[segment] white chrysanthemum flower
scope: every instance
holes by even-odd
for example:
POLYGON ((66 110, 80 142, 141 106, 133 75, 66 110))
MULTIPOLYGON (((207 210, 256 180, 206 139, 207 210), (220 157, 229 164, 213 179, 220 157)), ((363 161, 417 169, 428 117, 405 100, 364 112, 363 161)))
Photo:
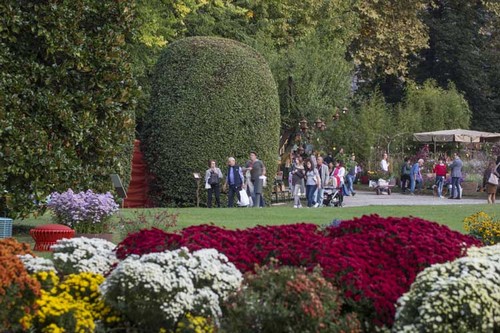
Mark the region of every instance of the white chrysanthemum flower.
POLYGON ((488 247, 469 249, 468 253, 471 257, 464 257, 448 263, 434 265, 424 270, 418 275, 409 292, 405 294, 399 299, 393 331, 398 332, 410 331, 415 332, 452 332, 456 331, 479 332, 493 332, 494 327, 498 327, 500 320, 500 261, 498 256, 500 247, 496 245, 488 247))
POLYGON ((107 303, 118 309, 137 324, 143 327, 166 327, 170 324, 174 323, 187 313, 212 317, 217 324, 218 318, 221 314, 220 302, 225 299, 230 292, 237 290, 242 281, 242 275, 232 263, 228 262, 227 257, 212 249, 196 251, 191 254, 187 248, 181 248, 177 250, 147 254, 140 257, 130 257, 119 263, 101 286, 101 291, 107 303))
POLYGON ((103 275, 108 273, 111 269, 118 261, 114 250, 115 246, 113 243, 102 239, 91 239, 83 237, 67 239, 59 240, 56 244, 52 246, 54 264, 57 270, 64 274, 68 274, 84 272, 90 272, 103 275))
POLYGON ((40 257, 34 257, 29 254, 25 254, 27 255, 18 255, 18 256, 24 265, 27 271, 31 274, 43 271, 54 271, 56 270, 53 262, 49 259, 44 258, 40 257))

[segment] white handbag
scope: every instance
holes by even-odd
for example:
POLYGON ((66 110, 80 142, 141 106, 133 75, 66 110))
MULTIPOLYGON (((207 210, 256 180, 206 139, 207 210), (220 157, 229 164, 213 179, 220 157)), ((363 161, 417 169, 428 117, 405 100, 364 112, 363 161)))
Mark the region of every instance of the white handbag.
POLYGON ((488 183, 494 185, 498 185, 498 176, 493 172, 492 171, 488 179, 488 183))
POLYGON ((238 202, 238 206, 244 207, 249 206, 250 202, 250 200, 247 194, 246 190, 243 189, 239 191, 240 200, 238 202))
POLYGON ((263 175, 258 177, 260 178, 259 179, 263 180, 262 181, 262 185, 263 187, 267 187, 267 177, 263 175))

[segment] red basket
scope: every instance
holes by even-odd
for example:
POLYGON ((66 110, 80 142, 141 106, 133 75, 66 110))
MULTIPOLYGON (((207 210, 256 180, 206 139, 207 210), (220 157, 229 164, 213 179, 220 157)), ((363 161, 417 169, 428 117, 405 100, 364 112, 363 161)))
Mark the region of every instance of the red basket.
POLYGON ((45 225, 39 226, 30 230, 30 234, 35 241, 34 251, 50 251, 50 247, 54 244, 59 240, 65 238, 73 238, 75 234, 75 231, 69 227, 59 224, 49 224, 45 225))

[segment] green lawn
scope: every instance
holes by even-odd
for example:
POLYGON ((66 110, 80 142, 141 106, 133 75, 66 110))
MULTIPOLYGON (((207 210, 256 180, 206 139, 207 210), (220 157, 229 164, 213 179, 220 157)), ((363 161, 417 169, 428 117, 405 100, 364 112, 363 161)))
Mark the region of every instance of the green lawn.
MULTIPOLYGON (((168 209, 169 212, 178 214, 177 228, 183 228, 188 226, 209 223, 233 229, 238 228, 242 229, 259 225, 273 225, 288 224, 300 222, 308 222, 321 225, 330 223, 334 219, 346 220, 368 214, 377 214, 381 216, 397 216, 401 217, 414 216, 437 222, 449 226, 451 229, 464 232, 462 219, 479 211, 483 211, 491 215, 498 209, 498 205, 456 205, 416 206, 381 206, 347 207, 340 208, 332 207, 326 207, 318 209, 293 209, 290 205, 284 206, 276 206, 259 209, 250 208, 218 209, 194 208, 168 209)), ((19 241, 34 245, 34 241, 29 234, 29 229, 38 225, 52 223, 50 213, 46 213, 44 216, 22 220, 14 220, 13 235, 19 241)), ((148 214, 164 211, 166 209, 123 209, 113 217, 118 223, 120 214, 126 218, 133 218, 139 211, 148 214)), ((120 242, 122 238, 119 232, 115 232, 114 243, 120 242)), ((44 252, 37 252, 38 256, 50 257, 50 253, 44 252)))
MULTIPOLYGON (((479 211, 483 211, 492 215, 498 209, 497 205, 463 205, 409 206, 376 206, 336 208, 332 207, 316 209, 312 208, 294 209, 289 206, 276 206, 259 209, 250 208, 218 209, 194 208, 168 209, 168 211, 178 213, 178 228, 205 223, 211 223, 233 229, 238 228, 246 228, 258 225, 275 225, 302 222, 308 222, 318 224, 326 224, 335 219, 350 219, 368 214, 378 214, 382 216, 415 216, 449 226, 453 230, 464 232, 462 222, 464 218, 479 211)), ((29 228, 41 224, 52 223, 48 213, 40 217, 14 221, 14 236, 26 236, 29 228)), ((138 210, 134 209, 122 209, 120 213, 127 218, 132 218, 136 212, 159 212, 163 209, 138 210)), ((118 221, 116 214, 114 219, 118 221)))

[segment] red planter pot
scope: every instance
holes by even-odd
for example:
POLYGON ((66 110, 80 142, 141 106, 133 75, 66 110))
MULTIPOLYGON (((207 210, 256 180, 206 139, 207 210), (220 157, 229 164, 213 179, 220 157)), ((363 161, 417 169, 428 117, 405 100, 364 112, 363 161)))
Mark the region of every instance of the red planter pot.
POLYGON ((46 225, 39 226, 30 230, 30 234, 36 243, 34 247, 34 251, 50 251, 50 247, 55 244, 59 240, 65 238, 73 238, 75 234, 75 231, 69 227, 59 224, 48 224, 46 225))

